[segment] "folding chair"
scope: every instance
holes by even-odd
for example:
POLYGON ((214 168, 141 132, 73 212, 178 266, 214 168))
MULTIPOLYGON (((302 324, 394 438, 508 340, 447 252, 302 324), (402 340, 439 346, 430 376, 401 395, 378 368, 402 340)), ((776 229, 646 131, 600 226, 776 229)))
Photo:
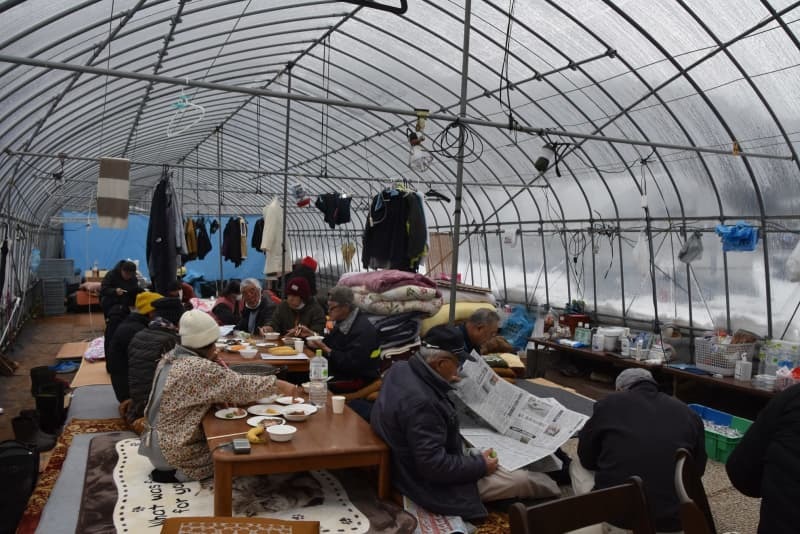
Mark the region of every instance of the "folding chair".
POLYGON ((680 504, 680 513, 684 534, 717 534, 713 516, 707 498, 701 478, 697 472, 691 454, 685 449, 681 448, 676 451, 676 463, 674 481, 676 491, 680 504))
POLYGON ((519 503, 512 504, 509 510, 510 534, 560 534, 599 523, 608 522, 625 526, 636 534, 656 534, 647 506, 646 500, 639 477, 631 477, 630 481, 619 485, 590 492, 586 494, 560 499, 529 507, 519 503))

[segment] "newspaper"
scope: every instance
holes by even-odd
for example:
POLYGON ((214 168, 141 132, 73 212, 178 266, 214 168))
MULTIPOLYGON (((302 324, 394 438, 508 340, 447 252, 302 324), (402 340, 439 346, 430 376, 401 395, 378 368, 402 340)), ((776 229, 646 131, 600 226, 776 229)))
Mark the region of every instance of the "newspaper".
POLYGON ((466 361, 460 374, 462 378, 456 385, 455 395, 478 417, 461 425, 461 436, 474 447, 481 449, 493 448, 498 454, 499 465, 510 471, 518 469, 550 455, 582 428, 588 417, 565 407, 553 398, 539 398, 503 380, 478 356, 475 361, 466 361))
POLYGON ((404 509, 417 519, 417 526, 413 534, 466 534, 468 531, 466 524, 459 516, 446 516, 432 513, 419 506, 404 495, 403 500, 404 509))

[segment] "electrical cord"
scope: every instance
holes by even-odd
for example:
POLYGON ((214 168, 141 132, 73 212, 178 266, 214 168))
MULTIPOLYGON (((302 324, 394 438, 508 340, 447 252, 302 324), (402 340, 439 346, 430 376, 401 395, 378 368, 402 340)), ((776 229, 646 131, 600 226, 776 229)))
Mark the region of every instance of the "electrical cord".
POLYGON ((452 159, 458 159, 458 149, 461 130, 453 132, 454 127, 463 129, 463 133, 464 141, 462 161, 465 163, 471 163, 479 160, 483 154, 484 148, 484 143, 480 135, 469 124, 462 124, 458 119, 447 125, 432 141, 434 147, 430 151, 452 159))

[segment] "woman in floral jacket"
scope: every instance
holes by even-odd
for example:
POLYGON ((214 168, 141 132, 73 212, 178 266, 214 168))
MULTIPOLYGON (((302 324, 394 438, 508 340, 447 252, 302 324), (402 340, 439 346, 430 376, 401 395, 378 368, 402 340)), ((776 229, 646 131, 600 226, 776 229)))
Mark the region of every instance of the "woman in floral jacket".
POLYGON ((139 453, 148 457, 156 468, 152 475, 155 481, 163 482, 205 479, 213 475, 213 463, 201 423, 209 409, 218 404, 242 405, 278 392, 291 394, 293 386, 272 376, 242 375, 218 364, 215 343, 219 335, 218 325, 210 315, 198 310, 192 310, 181 316, 179 331, 181 343, 164 356, 159 364, 145 414, 149 425, 143 434, 139 453))

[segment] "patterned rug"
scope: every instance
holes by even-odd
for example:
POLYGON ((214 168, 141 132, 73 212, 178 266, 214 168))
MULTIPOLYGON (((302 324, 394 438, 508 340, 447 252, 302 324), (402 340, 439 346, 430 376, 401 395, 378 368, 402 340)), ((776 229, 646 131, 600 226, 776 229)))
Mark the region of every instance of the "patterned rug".
POLYGON ((38 526, 42 511, 48 500, 51 492, 60 472, 69 447, 74 436, 80 434, 111 432, 127 430, 127 426, 121 418, 91 420, 79 419, 73 419, 66 425, 53 450, 46 467, 39 477, 36 487, 29 500, 25 511, 17 529, 17 534, 33 534, 38 526))

